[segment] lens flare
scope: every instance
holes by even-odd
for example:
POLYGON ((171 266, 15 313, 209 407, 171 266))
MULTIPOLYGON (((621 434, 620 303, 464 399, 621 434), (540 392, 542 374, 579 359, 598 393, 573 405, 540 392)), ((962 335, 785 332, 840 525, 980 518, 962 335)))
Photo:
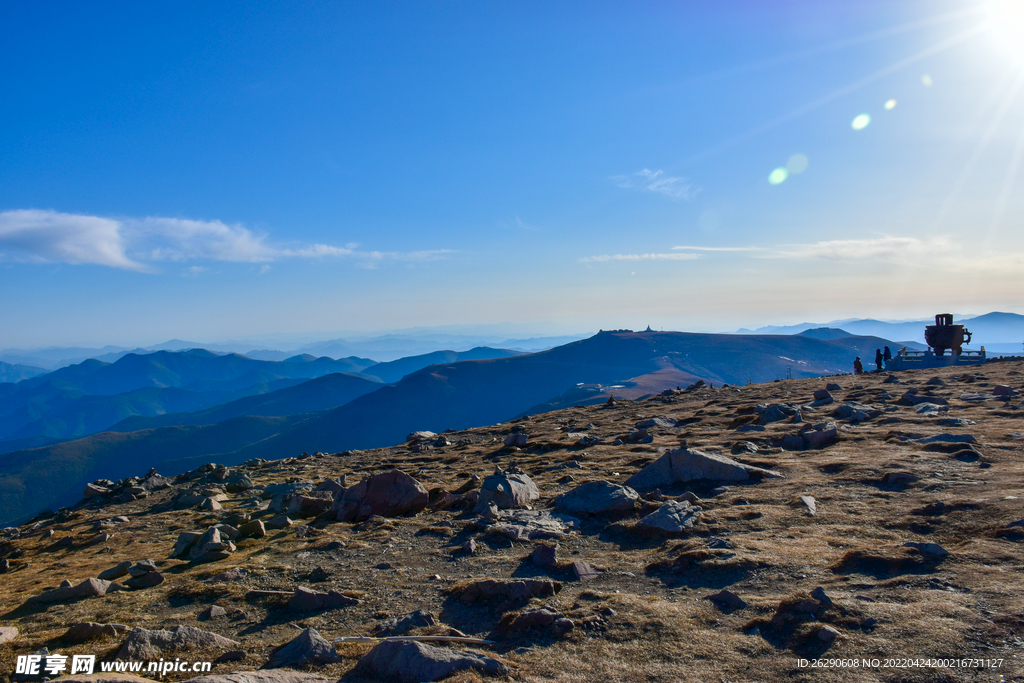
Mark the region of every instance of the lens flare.
POLYGON ((869 125, 871 119, 870 115, 866 114, 860 114, 853 119, 851 125, 854 130, 861 130, 865 128, 869 125))
POLYGON ((921 78, 922 84, 927 87, 932 86, 933 82, 932 78, 928 74, 924 74, 921 78))
POLYGON ((786 180, 789 174, 786 168, 780 167, 773 170, 768 177, 768 182, 773 185, 776 185, 780 184, 786 180))
POLYGON ((894 99, 889 99, 889 100, 885 102, 884 107, 887 110, 891 110, 895 108, 898 102, 894 99))
POLYGON ((810 163, 808 159, 805 155, 797 153, 791 156, 787 163, 785 168, 788 174, 799 174, 805 171, 810 163))
POLYGON ((1020 63, 1024 63, 1024 3, 1019 0, 991 0, 987 4, 987 24, 991 31, 997 45, 1013 60, 1020 63))

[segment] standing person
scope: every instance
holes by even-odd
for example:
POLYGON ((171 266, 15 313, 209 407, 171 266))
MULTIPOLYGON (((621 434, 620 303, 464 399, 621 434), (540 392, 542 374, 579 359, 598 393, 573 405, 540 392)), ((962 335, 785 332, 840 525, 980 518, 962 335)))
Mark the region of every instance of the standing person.
POLYGON ((885 346, 883 352, 883 359, 886 364, 892 359, 892 354, 890 348, 887 346, 885 346))
POLYGON ((854 374, 859 375, 863 373, 863 366, 861 360, 859 356, 856 356, 854 363, 854 374))
POLYGON ((881 349, 876 349, 875 362, 877 367, 877 371, 880 372, 883 370, 883 365, 884 357, 881 349))

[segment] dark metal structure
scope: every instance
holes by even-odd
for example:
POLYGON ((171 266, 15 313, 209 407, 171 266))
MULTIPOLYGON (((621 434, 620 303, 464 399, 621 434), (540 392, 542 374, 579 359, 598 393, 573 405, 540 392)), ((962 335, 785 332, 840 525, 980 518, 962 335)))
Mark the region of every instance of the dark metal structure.
POLYGON ((925 341, 934 351, 935 355, 941 357, 946 349, 950 349, 954 357, 962 354, 962 345, 970 343, 972 334, 962 324, 953 324, 953 314, 944 313, 935 316, 935 324, 925 326, 925 341))

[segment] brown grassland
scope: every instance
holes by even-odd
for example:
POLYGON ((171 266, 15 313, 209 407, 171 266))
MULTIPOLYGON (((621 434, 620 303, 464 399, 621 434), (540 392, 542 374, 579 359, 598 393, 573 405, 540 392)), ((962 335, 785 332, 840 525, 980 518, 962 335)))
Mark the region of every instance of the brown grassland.
MULTIPOLYGON (((900 372, 897 383, 883 383, 887 374, 792 380, 740 387, 705 388, 607 405, 569 408, 508 423, 446 434, 453 446, 414 449, 409 445, 236 467, 259 485, 347 476, 350 485, 364 475, 400 468, 431 488, 457 489, 473 476, 515 463, 532 477, 542 493, 534 508, 549 508, 555 496, 593 478, 621 483, 664 451, 686 445, 778 471, 783 477, 719 488, 716 482, 694 482, 661 491, 669 499, 692 490, 705 512, 691 534, 659 539, 635 532, 634 522, 660 504, 651 499, 631 514, 583 519, 580 531, 558 542, 559 566, 545 571, 529 561, 533 544, 472 530, 467 511, 426 511, 414 516, 347 524, 317 517, 259 539, 242 540, 229 560, 201 565, 166 559, 179 532, 201 530, 240 510, 266 519, 277 513, 254 511, 247 493, 232 494, 220 512, 175 509, 170 499, 196 478, 123 505, 84 500, 69 521, 23 525, 5 547, 19 551, 0 581, 0 626, 17 626, 20 636, 0 649, 0 675, 11 676, 15 657, 47 646, 51 652, 114 655, 119 638, 69 645, 59 639, 69 625, 86 620, 156 629, 188 624, 240 641, 246 659, 214 666, 214 674, 256 668, 303 627, 314 627, 327 638, 368 635, 379 620, 420 609, 432 611, 441 623, 417 632, 447 634, 451 628, 496 642, 482 649, 506 662, 514 681, 1024 681, 1024 528, 1008 525, 1024 518, 1024 362, 1011 360, 979 366, 900 372), (860 423, 838 420, 840 439, 822 450, 788 451, 771 444, 800 428, 788 420, 768 424, 763 431, 736 431, 759 403, 807 404, 828 381, 839 384, 835 404, 802 408, 805 422, 826 422, 843 401, 858 401, 882 412, 860 423), (68 579, 76 584, 120 562, 154 559, 167 580, 157 587, 44 607, 23 606, 25 599, 68 579), (452 586, 472 578, 551 578, 564 584, 558 595, 526 605, 464 605, 449 594, 452 586), (300 615, 286 609, 285 597, 251 596, 251 589, 290 591, 300 585, 356 596, 360 605, 300 615), (573 620, 575 628, 562 636, 533 631, 501 633, 498 626, 505 612, 546 604, 573 620), (801 668, 797 660, 917 660, 980 659, 944 666, 801 668), (654 443, 616 446, 612 441, 644 419, 661 416, 684 421, 680 427, 653 429, 654 443), (974 435, 976 455, 931 450, 910 440, 942 433, 974 435), (910 387, 947 399, 949 410, 930 417, 896 401, 910 387), (833 603, 816 617, 791 610, 820 586, 833 603), (704 597, 725 588, 739 595, 748 606, 725 612, 704 597), (96 520, 127 516, 105 543, 91 544, 96 520), (581 559, 604 571, 592 582, 574 582, 569 563, 581 559), (1014 397, 962 400, 965 391, 983 395, 1002 383, 1018 391, 1014 397), (501 441, 518 425, 530 435, 526 448, 504 447, 501 441), (942 559, 902 545, 909 541, 939 544, 950 553, 942 559), (235 566, 249 570, 241 580, 216 584, 207 578, 235 566), (599 445, 579 448, 568 434, 582 431, 605 438, 599 445), (212 603, 228 609, 227 617, 201 622, 198 615, 212 603), (823 624, 837 628, 839 636, 828 646, 816 636, 823 624), (916 482, 884 484, 887 472, 912 473, 916 482), (814 496, 818 513, 811 517, 800 496, 814 496), (50 549, 65 535, 75 539, 72 549, 50 549), (458 549, 472 537, 479 545, 472 555, 458 549), (941 426, 948 417, 974 421, 964 426, 941 426), (758 450, 739 450, 744 441, 758 450)), ((357 681, 349 672, 371 643, 338 645, 343 662, 311 670, 324 676, 357 681)), ((214 659, 220 652, 187 652, 185 659, 214 659)), ((481 680, 477 673, 461 673, 449 681, 481 680)))

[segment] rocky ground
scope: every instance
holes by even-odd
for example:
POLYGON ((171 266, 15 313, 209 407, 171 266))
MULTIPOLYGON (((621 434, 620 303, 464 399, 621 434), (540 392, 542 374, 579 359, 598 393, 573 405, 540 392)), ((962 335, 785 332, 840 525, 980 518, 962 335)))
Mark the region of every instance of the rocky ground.
MULTIPOLYGON (((95 482, 80 505, 2 532, 0 582, 0 675, 11 676, 16 656, 41 652, 118 658, 217 660, 213 674, 289 667, 317 675, 303 680, 375 680, 388 675, 415 681, 456 671, 449 680, 588 681, 927 681, 1024 680, 1024 409, 1024 361, 1005 361, 964 368, 783 381, 742 387, 694 387, 643 400, 567 409, 504 424, 436 435, 422 434, 391 448, 204 468, 167 480, 154 473, 124 482, 95 482), (481 639, 490 643, 383 641, 333 642, 338 639, 397 635, 481 639), (834 664, 823 669, 800 665, 800 659, 834 664)), ((170 672, 162 680, 185 680, 195 674, 170 672)))

